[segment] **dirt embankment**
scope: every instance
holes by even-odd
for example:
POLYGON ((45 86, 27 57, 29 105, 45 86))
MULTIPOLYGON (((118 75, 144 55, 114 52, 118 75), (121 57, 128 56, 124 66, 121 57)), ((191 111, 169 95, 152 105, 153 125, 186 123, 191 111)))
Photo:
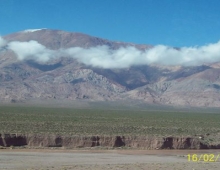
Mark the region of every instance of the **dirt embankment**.
POLYGON ((206 144, 203 140, 196 137, 168 137, 164 138, 143 136, 70 136, 48 135, 18 134, 0 134, 0 146, 8 147, 13 146, 18 146, 41 147, 64 147, 73 148, 94 147, 98 146, 103 147, 126 147, 135 148, 156 149, 220 149, 220 143, 214 145, 206 144))

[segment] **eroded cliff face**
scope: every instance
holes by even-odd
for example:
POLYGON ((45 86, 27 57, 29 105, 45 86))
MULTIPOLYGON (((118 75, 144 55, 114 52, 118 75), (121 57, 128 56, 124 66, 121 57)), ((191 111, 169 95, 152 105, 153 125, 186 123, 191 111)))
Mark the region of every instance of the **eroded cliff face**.
POLYGON ((17 146, 40 147, 62 147, 73 148, 96 147, 126 147, 133 148, 156 149, 220 149, 220 143, 213 145, 207 144, 201 140, 195 137, 168 137, 164 138, 143 136, 69 136, 49 135, 17 134, 0 134, 0 146, 8 147, 13 146, 17 146))

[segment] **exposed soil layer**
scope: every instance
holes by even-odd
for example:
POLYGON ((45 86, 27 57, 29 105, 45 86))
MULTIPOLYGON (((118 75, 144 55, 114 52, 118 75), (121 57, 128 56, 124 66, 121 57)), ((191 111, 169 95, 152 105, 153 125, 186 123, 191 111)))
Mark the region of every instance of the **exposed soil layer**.
POLYGON ((18 146, 41 147, 66 147, 73 148, 94 147, 98 146, 103 147, 127 147, 134 148, 157 149, 220 149, 220 144, 211 145, 207 144, 200 139, 196 137, 168 137, 164 138, 160 137, 136 136, 69 136, 47 135, 35 135, 31 134, 27 135, 17 134, 0 134, 0 146, 8 147, 13 146, 18 146))
POLYGON ((73 148, 96 147, 127 147, 134 148, 157 149, 220 149, 220 142, 216 144, 210 144, 206 143, 201 139, 197 137, 160 137, 138 136, 72 136, 50 135, 45 135, 23 134, 0 134, 0 146, 8 147, 13 146, 18 146, 41 147, 64 147, 73 148))

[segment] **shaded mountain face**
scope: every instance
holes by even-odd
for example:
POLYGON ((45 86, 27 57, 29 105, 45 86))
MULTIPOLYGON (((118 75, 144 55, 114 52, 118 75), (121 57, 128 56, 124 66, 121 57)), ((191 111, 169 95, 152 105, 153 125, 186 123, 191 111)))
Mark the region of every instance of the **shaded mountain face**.
MULTIPOLYGON (((25 102, 31 100, 57 100, 61 102, 68 101, 82 100, 89 101, 124 101, 128 100, 150 104, 185 106, 195 106, 220 107, 220 63, 215 63, 207 65, 195 66, 172 66, 150 65, 138 65, 125 68, 120 68, 106 69, 98 67, 94 67, 80 63, 76 59, 66 56, 61 56, 45 62, 40 62, 30 59, 22 60, 18 60, 14 52, 6 48, 2 48, 0 52, 0 102, 25 102)), ((31 32, 20 32, 4 36, 4 39, 8 42, 16 41, 25 42, 34 40, 43 45, 47 48, 52 50, 65 49, 75 47, 81 47, 87 49, 93 47, 105 45, 112 49, 118 49, 121 47, 134 47, 140 50, 146 50, 153 47, 149 45, 140 45, 129 43, 111 41, 79 33, 71 33, 58 30, 54 30, 42 29, 42 30, 31 32)))

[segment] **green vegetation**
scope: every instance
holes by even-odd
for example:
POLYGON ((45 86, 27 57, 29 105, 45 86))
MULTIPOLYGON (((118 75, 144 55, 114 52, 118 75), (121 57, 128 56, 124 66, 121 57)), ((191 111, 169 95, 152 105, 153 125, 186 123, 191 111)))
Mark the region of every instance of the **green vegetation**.
POLYGON ((57 134, 66 135, 64 134, 79 135, 155 135, 160 136, 169 135, 176 136, 185 135, 216 134, 220 134, 220 114, 214 113, 202 113, 176 112, 151 111, 113 110, 89 109, 60 108, 26 107, 21 107, 17 106, 13 107, 5 106, 0 106, 0 133, 16 133, 57 134))

